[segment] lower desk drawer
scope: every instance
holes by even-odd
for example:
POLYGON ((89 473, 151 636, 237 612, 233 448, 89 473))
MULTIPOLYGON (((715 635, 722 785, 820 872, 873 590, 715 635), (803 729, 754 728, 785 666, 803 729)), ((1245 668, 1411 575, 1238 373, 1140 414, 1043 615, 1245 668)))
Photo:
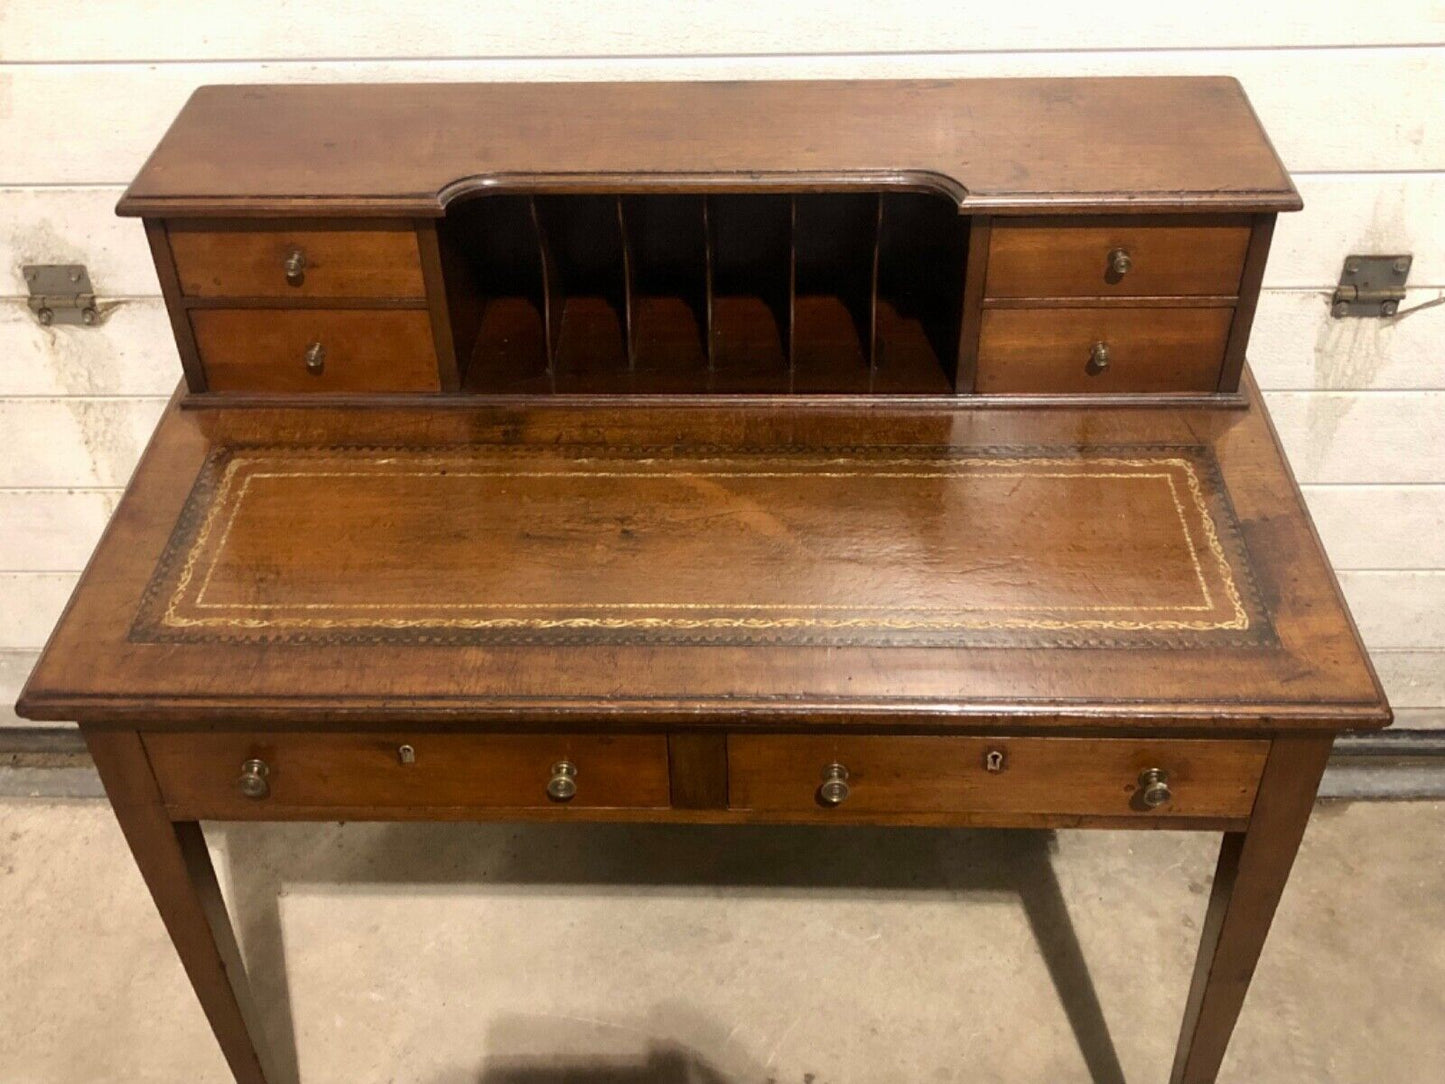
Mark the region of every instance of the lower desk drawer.
POLYGON ((173 733, 155 731, 142 736, 165 803, 174 816, 187 819, 267 818, 290 811, 344 809, 353 811, 439 808, 516 809, 556 807, 607 808, 666 808, 670 803, 667 739, 664 735, 527 735, 414 733, 364 734, 173 733))
POLYGON ((210 392, 428 392, 440 390, 439 369, 428 311, 424 309, 191 309, 191 323, 210 392))
POLYGON ((980 393, 1134 393, 1213 392, 1217 388, 1234 312, 1233 308, 1139 308, 1082 306, 1054 308, 990 308, 983 313, 978 351, 976 389, 980 393))
POLYGON ((847 815, 998 814, 1244 818, 1250 813, 1270 743, 1262 740, 1220 740, 1077 738, 1011 738, 923 736, 732 735, 728 741, 729 804, 732 809, 791 814, 836 809, 847 815))

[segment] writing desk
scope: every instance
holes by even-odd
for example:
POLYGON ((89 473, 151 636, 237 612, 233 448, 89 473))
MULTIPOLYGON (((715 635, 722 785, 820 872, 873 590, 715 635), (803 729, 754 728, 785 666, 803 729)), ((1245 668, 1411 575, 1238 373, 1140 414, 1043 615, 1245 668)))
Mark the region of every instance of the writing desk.
POLYGON ((121 203, 146 218, 187 373, 19 704, 26 717, 79 720, 122 828, 238 1082, 276 1082, 199 823, 203 820, 581 820, 1201 830, 1225 835, 1172 1077, 1179 1084, 1214 1080, 1306 823, 1335 732, 1391 720, 1242 356, 1274 215, 1299 201, 1232 80, 964 81, 960 83, 621 87, 202 88, 121 203), (481 145, 464 117, 494 120, 481 145))

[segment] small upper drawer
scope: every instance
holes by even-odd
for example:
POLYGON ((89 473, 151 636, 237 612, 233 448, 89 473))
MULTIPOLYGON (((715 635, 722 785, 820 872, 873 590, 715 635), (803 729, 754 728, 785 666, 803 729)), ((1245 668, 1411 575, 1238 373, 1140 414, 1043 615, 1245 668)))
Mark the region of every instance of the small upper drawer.
POLYGON ((1093 738, 814 735, 731 735, 728 740, 729 802, 731 809, 794 814, 837 810, 842 816, 1031 814, 1046 815, 1246 818, 1250 813, 1268 749, 1267 740, 1218 741, 1093 738))
POLYGON ((664 808, 671 803, 666 735, 358 733, 152 733, 143 735, 146 749, 164 800, 178 817, 237 819, 325 809, 387 809, 664 808))
POLYGON ((987 297, 1184 296, 1235 296, 1238 291, 1251 230, 1248 217, 1124 216, 1106 218, 1053 216, 995 220, 991 229, 985 291, 987 297))
POLYGON ((189 314, 210 392, 426 392, 440 390, 438 364, 428 311, 421 309, 194 309, 189 314))
POLYGON ((982 315, 975 388, 978 393, 1124 393, 1214 392, 1217 387, 1234 312, 1233 308, 1124 308, 1113 306, 1050 308, 989 308, 982 315))
POLYGON ((182 292, 194 297, 422 298, 425 294, 416 232, 408 224, 356 224, 355 228, 295 229, 282 222, 248 223, 189 220, 171 222, 166 226, 182 292))

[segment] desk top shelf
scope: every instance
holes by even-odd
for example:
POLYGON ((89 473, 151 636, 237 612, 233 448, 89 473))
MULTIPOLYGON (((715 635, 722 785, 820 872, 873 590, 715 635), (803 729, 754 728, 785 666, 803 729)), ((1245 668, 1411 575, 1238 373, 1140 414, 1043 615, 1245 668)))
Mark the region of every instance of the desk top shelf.
POLYGON ((1234 406, 1275 214, 1301 203, 1236 81, 1218 78, 851 82, 201 87, 121 200, 119 212, 144 216, 191 392, 198 398, 322 399, 351 396, 580 397, 854 396, 885 403, 955 396, 1126 396, 1234 406))
POLYGON ((454 198, 479 191, 827 190, 841 186, 939 191, 966 213, 1218 210, 1272 212, 1299 209, 1300 200, 1236 79, 1151 77, 902 81, 208 86, 197 90, 120 202, 120 213, 151 216, 186 214, 440 216, 454 198))

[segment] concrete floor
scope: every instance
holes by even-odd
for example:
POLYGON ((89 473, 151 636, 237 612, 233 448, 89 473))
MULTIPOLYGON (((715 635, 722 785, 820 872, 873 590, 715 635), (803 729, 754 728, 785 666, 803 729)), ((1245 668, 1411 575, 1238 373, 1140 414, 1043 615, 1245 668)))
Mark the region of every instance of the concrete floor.
MULTIPOLYGON (((306 1084, 763 1084, 1126 1081, 1133 1084, 1166 1080, 1213 863, 1216 837, 1166 833, 1010 833, 844 830, 372 825, 215 826, 210 833, 272 1036, 306 1084)), ((1445 1080, 1445 803, 1321 805, 1312 825, 1220 1080, 1261 1084, 1445 1080)), ((0 800, 0 1084, 206 1084, 230 1079, 106 805, 94 800, 0 800)))

